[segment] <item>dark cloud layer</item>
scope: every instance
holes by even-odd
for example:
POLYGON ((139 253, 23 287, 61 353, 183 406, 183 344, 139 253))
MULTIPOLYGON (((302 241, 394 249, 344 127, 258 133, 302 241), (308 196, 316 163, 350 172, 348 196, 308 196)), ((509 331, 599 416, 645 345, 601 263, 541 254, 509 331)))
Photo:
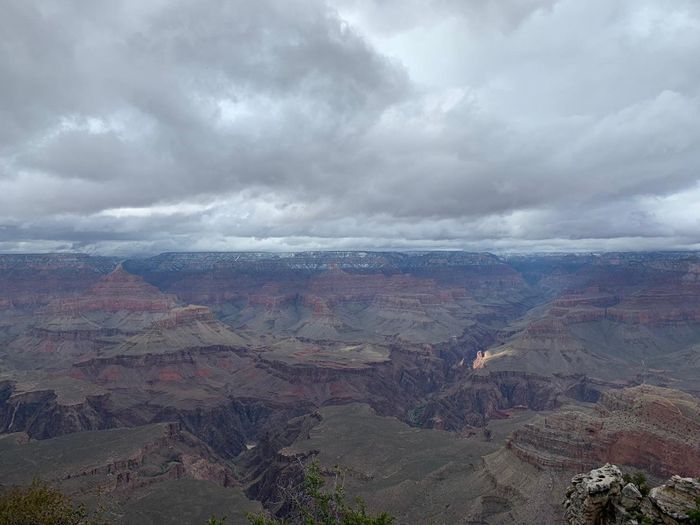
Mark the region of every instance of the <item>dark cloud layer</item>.
POLYGON ((0 243, 0 251, 78 250, 109 253, 150 253, 165 250, 452 248, 498 250, 555 250, 693 248, 700 246, 700 61, 700 4, 694 1, 610 0, 459 1, 455 0, 255 0, 36 2, 3 0, 0 21, 0 243))

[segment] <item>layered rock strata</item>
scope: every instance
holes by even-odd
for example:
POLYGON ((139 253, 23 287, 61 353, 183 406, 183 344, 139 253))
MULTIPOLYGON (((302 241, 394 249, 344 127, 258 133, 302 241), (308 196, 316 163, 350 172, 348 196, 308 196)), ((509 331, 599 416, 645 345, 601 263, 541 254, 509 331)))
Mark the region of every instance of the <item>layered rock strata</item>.
POLYGON ((677 473, 692 475, 700 475, 700 443, 696 440, 700 432, 700 402, 695 398, 679 391, 646 385, 604 392, 592 411, 568 410, 539 418, 515 431, 508 442, 508 447, 521 459, 538 467, 571 470, 587 469, 603 462, 612 462, 639 468, 661 477, 677 473))

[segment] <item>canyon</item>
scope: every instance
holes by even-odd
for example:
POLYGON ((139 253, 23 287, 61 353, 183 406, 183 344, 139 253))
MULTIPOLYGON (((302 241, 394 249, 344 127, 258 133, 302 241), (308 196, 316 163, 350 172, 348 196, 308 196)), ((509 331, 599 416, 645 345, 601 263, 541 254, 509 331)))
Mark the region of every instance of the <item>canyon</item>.
POLYGON ((72 254, 0 255, 0 486, 23 484, 37 475, 90 504, 103 504, 114 523, 169 523, 160 509, 172 509, 191 523, 204 523, 212 513, 227 514, 231 523, 245 523, 245 513, 263 509, 282 517, 288 510, 281 502, 281 488, 302 478, 304 464, 316 458, 326 470, 338 465, 345 470, 348 493, 363 497, 371 508, 390 510, 400 523, 565 523, 564 493, 572 476, 613 462, 625 472, 642 471, 658 483, 674 475, 700 477, 700 255, 690 252, 516 255, 456 252, 305 252, 301 253, 166 253, 154 257, 123 259, 72 254))

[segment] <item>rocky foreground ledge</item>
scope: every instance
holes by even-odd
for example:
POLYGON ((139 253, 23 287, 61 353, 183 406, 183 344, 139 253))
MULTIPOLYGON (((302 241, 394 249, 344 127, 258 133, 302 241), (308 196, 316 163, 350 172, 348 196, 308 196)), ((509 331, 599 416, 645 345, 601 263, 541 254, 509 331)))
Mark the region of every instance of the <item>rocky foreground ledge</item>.
POLYGON ((633 483, 626 483, 618 466, 607 464, 602 467, 574 477, 566 493, 565 508, 565 522, 571 525, 627 525, 660 524, 669 525, 698 523, 692 519, 694 511, 698 510, 698 498, 700 498, 700 480, 673 476, 664 484, 649 490, 648 495, 643 496, 638 486, 633 483))

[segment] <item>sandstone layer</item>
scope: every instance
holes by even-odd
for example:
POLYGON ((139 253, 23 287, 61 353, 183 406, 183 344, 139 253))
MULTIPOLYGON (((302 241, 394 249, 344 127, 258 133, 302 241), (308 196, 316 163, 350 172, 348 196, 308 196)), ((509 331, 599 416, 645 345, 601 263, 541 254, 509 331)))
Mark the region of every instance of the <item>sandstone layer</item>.
POLYGON ((660 477, 676 474, 700 477, 700 443, 697 438, 700 434, 700 400, 679 391, 645 385, 637 387, 604 392, 592 411, 568 410, 542 417, 516 431, 509 441, 508 447, 522 460, 544 468, 584 470, 605 462, 610 462, 640 469, 660 477))

